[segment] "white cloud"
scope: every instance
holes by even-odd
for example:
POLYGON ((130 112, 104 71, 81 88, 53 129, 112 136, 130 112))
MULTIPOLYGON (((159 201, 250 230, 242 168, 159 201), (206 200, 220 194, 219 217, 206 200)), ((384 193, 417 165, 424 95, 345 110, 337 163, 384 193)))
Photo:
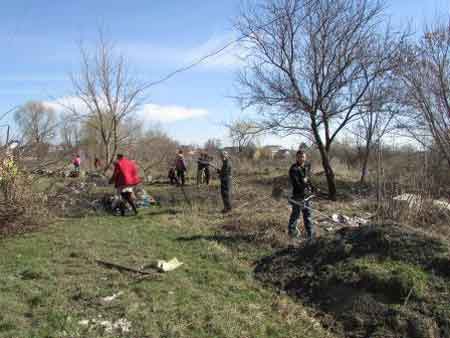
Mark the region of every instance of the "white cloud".
POLYGON ((57 112, 60 112, 65 111, 70 109, 71 110, 81 113, 86 113, 87 109, 86 105, 82 102, 82 100, 74 96, 66 96, 50 101, 44 101, 43 104, 51 108, 57 112))
MULTIPOLYGON (((178 121, 204 117, 208 115, 208 110, 201 108, 192 108, 173 105, 144 104, 137 113, 137 117, 145 122, 155 123, 153 122, 170 123, 178 121)), ((57 112, 61 112, 69 110, 77 111, 79 114, 87 113, 86 105, 78 98, 73 96, 66 96, 50 101, 44 101, 45 105, 53 109, 57 112)))
POLYGON ((146 104, 141 109, 138 114, 144 121, 153 122, 169 123, 184 120, 203 117, 208 115, 208 111, 206 109, 198 108, 190 108, 172 105, 165 106, 154 104, 146 104))

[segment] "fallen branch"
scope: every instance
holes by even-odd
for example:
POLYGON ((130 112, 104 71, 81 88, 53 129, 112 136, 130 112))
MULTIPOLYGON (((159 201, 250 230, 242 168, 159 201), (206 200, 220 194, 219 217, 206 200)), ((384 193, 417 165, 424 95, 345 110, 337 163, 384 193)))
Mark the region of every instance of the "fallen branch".
POLYGON ((159 275, 154 272, 150 272, 136 269, 117 264, 116 263, 108 262, 100 260, 95 260, 96 262, 97 263, 111 269, 116 269, 120 271, 125 271, 147 276, 155 276, 159 275))

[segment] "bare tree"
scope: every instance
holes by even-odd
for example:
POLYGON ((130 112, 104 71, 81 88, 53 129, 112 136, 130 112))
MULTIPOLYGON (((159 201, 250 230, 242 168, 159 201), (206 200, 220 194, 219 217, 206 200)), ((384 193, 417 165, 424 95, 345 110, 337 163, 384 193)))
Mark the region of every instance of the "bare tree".
POLYGON ((405 48, 401 61, 402 65, 400 75, 404 85, 402 103, 410 108, 408 117, 402 120, 402 127, 408 131, 418 141, 423 145, 435 145, 443 155, 450 167, 450 19, 445 23, 437 23, 426 28, 424 36, 415 44, 405 48))
POLYGON ((248 147, 255 143, 257 136, 259 131, 257 127, 254 123, 250 121, 241 120, 237 120, 227 125, 226 126, 228 130, 229 136, 232 141, 234 146, 238 148, 238 152, 241 153, 248 147))
POLYGON ((167 171, 168 162, 174 157, 179 146, 177 142, 172 139, 158 127, 153 127, 145 132, 144 136, 138 140, 136 148, 136 154, 135 158, 142 164, 141 167, 147 176, 152 170, 167 171))
POLYGON ((63 146, 64 150, 69 151, 75 148, 80 146, 82 133, 80 121, 72 116, 68 114, 62 114, 60 120, 59 127, 59 131, 61 139, 61 145, 63 146))
POLYGON ((33 153, 39 159, 47 154, 49 147, 48 141, 55 136, 56 120, 55 110, 49 106, 39 101, 29 101, 20 109, 16 111, 14 116, 24 142, 33 153))
POLYGON ((221 150, 222 146, 222 142, 221 140, 216 138, 211 138, 213 139, 208 139, 205 143, 203 147, 209 153, 215 153, 221 150))
POLYGON ((35 144, 41 144, 48 141, 50 138, 54 136, 54 130, 56 126, 56 120, 55 111, 50 107, 39 101, 29 101, 20 109, 15 112, 15 120, 25 140, 25 142, 35 144))
POLYGON ((130 133, 120 134, 126 122, 140 106, 146 87, 132 76, 124 57, 116 52, 113 45, 100 34, 100 38, 93 54, 89 53, 81 47, 81 69, 79 75, 72 75, 72 82, 74 89, 74 95, 82 104, 65 105, 70 111, 81 118, 94 131, 102 149, 105 166, 105 171, 110 167, 119 148, 126 138, 130 136, 130 133))
POLYGON ((384 136, 396 130, 395 119, 399 114, 400 108, 396 102, 396 96, 397 90, 394 80, 385 78, 375 82, 367 91, 365 97, 367 104, 358 108, 361 112, 361 117, 356 121, 356 126, 353 131, 357 138, 359 143, 358 150, 361 163, 361 170, 360 183, 364 185, 367 174, 369 159, 375 146, 379 143, 384 136))
POLYGON ((243 11, 237 26, 240 32, 247 37, 245 44, 248 48, 247 65, 240 75, 239 80, 241 87, 240 99, 243 107, 258 107, 261 128, 280 135, 302 135, 314 141, 320 153, 322 164, 326 175, 330 199, 336 199, 335 176, 329 158, 333 142, 343 129, 362 114, 358 107, 365 104, 366 92, 373 82, 381 77, 393 67, 391 60, 396 55, 403 38, 391 33, 389 27, 383 28, 382 22, 383 8, 381 2, 368 0, 269 0, 243 11))

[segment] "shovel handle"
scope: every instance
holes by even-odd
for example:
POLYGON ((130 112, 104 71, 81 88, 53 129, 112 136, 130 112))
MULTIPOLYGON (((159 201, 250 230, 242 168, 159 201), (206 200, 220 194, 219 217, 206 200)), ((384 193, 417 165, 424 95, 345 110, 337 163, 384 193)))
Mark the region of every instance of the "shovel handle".
POLYGON ((310 195, 312 196, 309 196, 301 201, 297 201, 292 198, 293 197, 288 198, 288 201, 293 204, 303 207, 304 207, 305 202, 307 202, 316 196, 314 195, 310 195))

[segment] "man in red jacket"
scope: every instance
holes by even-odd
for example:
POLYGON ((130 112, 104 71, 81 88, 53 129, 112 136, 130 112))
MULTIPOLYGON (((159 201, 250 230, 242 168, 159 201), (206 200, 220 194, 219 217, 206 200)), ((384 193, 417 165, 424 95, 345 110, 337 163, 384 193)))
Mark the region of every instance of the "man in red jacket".
MULTIPOLYGON (((140 183, 141 181, 138 174, 138 170, 136 164, 121 154, 117 154, 117 160, 115 163, 114 171, 113 175, 110 180, 110 183, 114 183, 116 188, 118 192, 124 200, 130 204, 136 216, 138 213, 134 200, 133 195, 133 187, 140 183)), ((122 203, 120 207, 122 216, 126 215, 125 214, 125 203, 122 203)))

